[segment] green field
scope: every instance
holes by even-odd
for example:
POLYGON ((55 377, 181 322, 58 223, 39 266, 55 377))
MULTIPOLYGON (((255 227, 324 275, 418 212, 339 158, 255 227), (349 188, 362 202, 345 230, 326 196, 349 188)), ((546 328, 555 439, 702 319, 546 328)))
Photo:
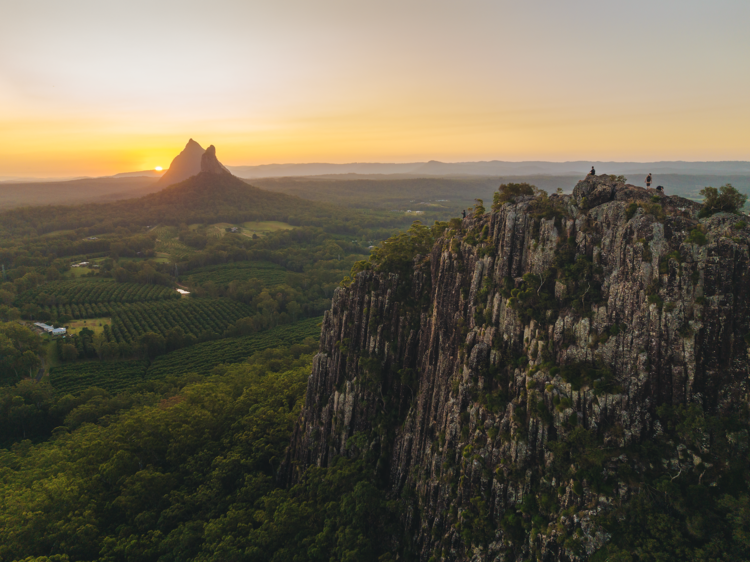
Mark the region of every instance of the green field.
POLYGON ((248 305, 229 299, 192 299, 188 298, 154 303, 141 303, 112 307, 113 324, 108 339, 119 342, 125 341, 129 343, 138 339, 139 336, 147 332, 153 332, 165 335, 172 327, 180 327, 185 334, 190 334, 197 338, 205 331, 220 335, 232 324, 238 320, 253 315, 253 311, 248 305))
POLYGON ((148 380, 189 373, 209 374, 214 367, 220 364, 242 362, 254 353, 270 348, 300 343, 308 337, 319 339, 321 318, 312 318, 281 326, 241 338, 228 338, 202 343, 158 357, 149 367, 147 361, 130 360, 108 361, 83 361, 55 366, 50 369, 50 381, 57 394, 79 393, 91 387, 100 387, 114 394, 148 380))
POLYGON ((79 278, 87 275, 98 270, 87 267, 80 267, 76 268, 72 268, 68 271, 63 274, 63 277, 68 278, 79 278))
POLYGON ((242 226, 243 234, 247 236, 252 236, 254 233, 260 236, 281 230, 288 230, 296 228, 288 223, 277 221, 249 221, 243 223, 242 226))
POLYGON ((147 374, 147 378, 156 378, 193 372, 206 375, 217 365, 224 363, 239 363, 254 353, 268 348, 291 345, 302 341, 308 337, 319 339, 322 317, 300 320, 293 324, 280 326, 242 338, 229 338, 203 343, 159 357, 154 361, 147 374))
MULTIPOLYGON (((293 229, 297 227, 281 221, 248 221, 241 224, 233 224, 224 222, 212 224, 206 230, 206 235, 212 237, 219 237, 224 236, 229 228, 236 227, 240 229, 240 233, 251 238, 254 235, 263 236, 276 231, 293 229)), ((200 225, 191 225, 190 229, 197 229, 200 225)))
POLYGON ((165 261, 182 261, 186 259, 196 251, 179 240, 179 228, 172 226, 159 226, 153 229, 157 237, 155 247, 158 257, 165 261))
POLYGON ((221 335, 226 328, 241 318, 251 316, 255 313, 248 305, 226 298, 213 299, 171 298, 169 300, 142 302, 128 304, 102 303, 90 305, 71 305, 43 306, 43 310, 60 316, 65 314, 77 319, 67 323, 71 335, 76 334, 82 327, 87 327, 96 333, 104 332, 108 341, 125 342, 130 343, 146 332, 153 332, 165 335, 172 327, 180 326, 184 333, 198 337, 205 331, 221 335))
POLYGON ((50 381, 57 394, 75 394, 83 391, 91 387, 99 387, 113 393, 123 390, 128 387, 142 382, 148 365, 148 361, 86 361, 57 366, 50 369, 50 381))
POLYGON ((201 268, 189 271, 183 276, 183 280, 189 285, 200 285, 211 280, 218 285, 227 286, 231 281, 238 280, 258 279, 266 286, 270 287, 284 282, 287 270, 281 266, 270 262, 257 261, 253 262, 238 262, 201 268))
MULTIPOLYGON (((111 279, 86 279, 82 280, 68 280, 51 282, 25 292, 18 299, 18 304, 35 303, 42 306, 49 305, 49 299, 53 296, 56 301, 71 305, 87 305, 105 303, 124 303, 173 299, 179 299, 179 294, 173 289, 165 286, 130 283, 116 283, 111 279)), ((85 317, 74 315, 72 317, 85 317)))
POLYGON ((96 318, 76 320, 66 323, 67 332, 69 336, 77 335, 83 328, 87 328, 97 334, 104 332, 104 326, 111 326, 112 322, 112 318, 96 318))

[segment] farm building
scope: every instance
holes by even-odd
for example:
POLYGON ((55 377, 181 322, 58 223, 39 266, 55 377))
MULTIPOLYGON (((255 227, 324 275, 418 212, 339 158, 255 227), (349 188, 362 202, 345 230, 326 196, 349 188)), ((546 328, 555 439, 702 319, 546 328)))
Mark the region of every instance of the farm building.
POLYGON ((55 335, 61 335, 66 334, 66 329, 63 327, 59 328, 55 328, 46 324, 39 322, 33 324, 42 329, 46 332, 55 335))
POLYGON ((87 267, 89 264, 88 260, 77 264, 73 264, 70 266, 76 268, 81 267, 87 267))

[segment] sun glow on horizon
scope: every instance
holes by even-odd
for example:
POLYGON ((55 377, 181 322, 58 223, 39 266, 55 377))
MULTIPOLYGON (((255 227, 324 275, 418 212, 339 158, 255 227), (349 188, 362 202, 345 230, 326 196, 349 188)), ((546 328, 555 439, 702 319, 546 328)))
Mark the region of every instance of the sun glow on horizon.
POLYGON ((294 163, 524 161, 562 161, 749 160, 750 107, 742 94, 750 89, 750 73, 744 72, 750 40, 742 22, 750 20, 750 2, 723 0, 709 4, 692 0, 653 10, 653 2, 545 2, 542 15, 535 3, 438 1, 343 3, 332 0, 271 3, 224 0, 216 10, 187 9, 179 13, 179 25, 163 26, 176 18, 172 2, 148 3, 153 17, 144 19, 142 2, 115 3, 39 1, 7 3, 0 25, 0 178, 102 176, 149 169, 162 175, 169 167, 155 166, 154 161, 171 162, 191 137, 216 146, 219 160, 229 166, 294 163), (134 40, 135 28, 148 40, 134 40), (624 44, 612 36, 637 39, 624 44))

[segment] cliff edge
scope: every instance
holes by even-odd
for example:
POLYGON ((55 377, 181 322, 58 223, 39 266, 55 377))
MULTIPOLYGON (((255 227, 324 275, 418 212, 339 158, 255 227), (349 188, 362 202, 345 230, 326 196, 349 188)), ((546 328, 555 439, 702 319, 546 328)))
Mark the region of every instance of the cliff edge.
POLYGON ((413 548, 419 560, 583 560, 606 546, 612 535, 601 519, 643 491, 643 482, 657 473, 707 486, 721 478, 722 457, 713 437, 676 439, 668 420, 687 410, 704 419, 738 412, 748 400, 750 310, 750 229, 726 212, 699 221, 697 203, 624 184, 610 176, 589 176, 569 195, 517 196, 492 210, 433 229, 435 240, 431 253, 414 255, 408 272, 378 267, 358 273, 348 287, 338 288, 323 323, 320 352, 315 358, 303 409, 280 477, 292 483, 310 466, 329 466, 336 456, 372 455, 384 486, 404 503, 402 524, 413 539, 413 548), (658 453, 645 453, 648 444, 658 444, 658 453))

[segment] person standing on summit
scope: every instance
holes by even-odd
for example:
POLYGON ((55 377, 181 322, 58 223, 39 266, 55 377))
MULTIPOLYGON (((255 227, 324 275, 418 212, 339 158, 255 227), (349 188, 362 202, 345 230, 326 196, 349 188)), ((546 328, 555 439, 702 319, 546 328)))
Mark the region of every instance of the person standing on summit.
POLYGON ((653 174, 649 173, 646 178, 646 185, 649 189, 652 182, 652 175, 653 174))

